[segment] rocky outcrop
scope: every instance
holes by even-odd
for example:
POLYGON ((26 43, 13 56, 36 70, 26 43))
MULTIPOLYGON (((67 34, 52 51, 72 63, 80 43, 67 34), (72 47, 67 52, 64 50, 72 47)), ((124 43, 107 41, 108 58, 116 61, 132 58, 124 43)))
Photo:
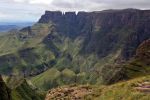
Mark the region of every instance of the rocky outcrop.
POLYGON ((146 93, 150 93, 150 81, 146 81, 144 82, 138 83, 136 87, 135 88, 136 90, 142 92, 146 93))
POLYGON ((62 87, 59 87, 48 91, 47 95, 46 96, 45 100, 57 100, 61 99, 70 100, 83 100, 85 96, 90 95, 91 95, 93 91, 91 87, 89 86, 66 86, 62 87))
POLYGON ((62 14, 62 12, 58 11, 53 11, 55 12, 51 11, 45 11, 45 12, 44 16, 43 14, 40 20, 39 19, 39 23, 46 23, 50 22, 50 20, 56 21, 57 20, 61 18, 62 14))

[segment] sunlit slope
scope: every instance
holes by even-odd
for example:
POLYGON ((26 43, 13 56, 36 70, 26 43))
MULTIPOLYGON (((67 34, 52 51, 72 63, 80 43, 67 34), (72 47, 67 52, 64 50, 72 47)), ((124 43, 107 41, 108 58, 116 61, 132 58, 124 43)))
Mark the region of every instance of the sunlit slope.
POLYGON ((137 90, 136 91, 136 87, 141 83, 142 84, 144 82, 150 82, 150 76, 144 76, 146 77, 137 78, 127 81, 114 84, 115 85, 101 87, 101 89, 99 89, 99 92, 95 92, 100 95, 93 100, 149 100, 150 96, 150 94, 145 92, 141 92, 137 90))
POLYGON ((0 61, 0 65, 1 73, 6 74, 10 72, 15 72, 15 71, 19 72, 23 72, 25 74, 35 74, 45 70, 49 66, 46 65, 45 64, 48 64, 53 65, 53 61, 55 58, 55 56, 53 52, 42 43, 43 38, 48 34, 50 29, 51 29, 49 25, 43 24, 35 24, 35 25, 30 28, 31 27, 28 27, 16 32, 11 32, 10 34, 6 35, 0 37, 1 44, 0 49, 0 56, 1 54, 0 61), (22 71, 25 70, 27 69, 26 73, 22 71), (45 69, 43 68, 44 64, 45 66, 45 69), (31 33, 32 30, 32 35, 31 33), (51 62, 52 60, 52 64, 51 62), (42 66, 42 69, 41 67, 42 66), (34 68, 35 67, 37 68, 34 68), (39 70, 36 70, 37 69, 39 70))

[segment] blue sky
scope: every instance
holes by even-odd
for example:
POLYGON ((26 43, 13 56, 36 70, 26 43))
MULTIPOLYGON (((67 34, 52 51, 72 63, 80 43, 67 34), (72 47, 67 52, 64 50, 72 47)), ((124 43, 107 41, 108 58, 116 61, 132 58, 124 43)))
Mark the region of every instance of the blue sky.
POLYGON ((0 22, 16 22, 37 21, 44 12, 45 10, 49 10, 54 11, 54 10, 67 11, 91 11, 109 9, 116 9, 131 8, 146 9, 150 9, 150 0, 0 0, 0 22))

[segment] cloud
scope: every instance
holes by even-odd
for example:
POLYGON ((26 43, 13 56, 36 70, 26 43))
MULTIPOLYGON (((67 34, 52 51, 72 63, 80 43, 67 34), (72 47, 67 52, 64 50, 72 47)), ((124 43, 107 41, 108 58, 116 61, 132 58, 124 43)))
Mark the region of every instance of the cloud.
POLYGON ((7 16, 7 15, 1 12, 0 13, 0 18, 8 17, 7 16))
MULTIPOLYGON (((150 8, 150 0, 83 0, 85 1, 77 0, 6 0, 7 1, 14 1, 12 2, 17 3, 29 5, 35 5, 43 7, 44 9, 51 10, 61 10, 65 11, 76 10, 85 10, 90 11, 95 10, 112 9, 116 9, 114 8, 118 9, 121 8, 119 9, 126 8, 137 8, 146 9, 150 8)), ((3 0, 1 0, 3 1, 5 1, 3 0)))
POLYGON ((52 4, 50 3, 54 0, 29 0, 29 3, 32 4, 48 4, 46 5, 50 4, 52 4))
POLYGON ((12 0, 17 3, 22 3, 35 4, 43 4, 47 5, 51 3, 53 0, 12 0))
MULTIPOLYGON (((32 20, 37 21, 38 17, 39 19, 42 14, 43 14, 45 10, 52 10, 71 11, 92 11, 96 10, 113 9, 118 9, 131 8, 146 9, 150 9, 150 0, 0 0, 0 18, 7 20, 7 19, 12 20, 32 20), (9 15, 7 16, 3 17, 5 16, 3 15, 9 15), (14 16, 15 17, 10 17, 10 16, 14 16)), ((2 19, 0 19, 1 22, 2 19)))
POLYGON ((22 3, 26 1, 27 0, 14 0, 14 2, 18 2, 22 3))

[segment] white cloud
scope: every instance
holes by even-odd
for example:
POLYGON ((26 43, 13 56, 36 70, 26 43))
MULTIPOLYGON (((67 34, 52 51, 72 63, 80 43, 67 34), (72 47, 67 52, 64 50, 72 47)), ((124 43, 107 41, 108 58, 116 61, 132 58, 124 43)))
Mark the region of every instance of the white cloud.
POLYGON ((52 4, 50 3, 54 0, 29 0, 29 3, 32 4, 48 4, 46 5, 50 4, 52 4))
POLYGON ((14 0, 14 2, 21 3, 25 3, 25 2, 29 4, 46 4, 44 5, 52 4, 50 3, 54 0, 14 0))
MULTIPOLYGON (((112 9, 116 9, 131 8, 148 9, 150 9, 150 0, 0 0, 0 16, 4 16, 5 16, 5 20, 6 19, 17 20, 28 20, 32 19, 36 20, 43 14, 45 10, 50 10, 71 11, 92 11, 97 10, 112 9), (11 16, 17 16, 15 17, 9 17, 11 16), (10 15, 8 16, 5 15, 10 15)), ((1 18, 3 17, 0 17, 1 18)), ((1 20, 3 19, 0 19, 1 20)))
POLYGON ((6 14, 5 14, 1 12, 0 13, 0 18, 4 18, 7 17, 6 14))
POLYGON ((17 2, 22 3, 26 1, 27 0, 14 0, 14 2, 17 2))

